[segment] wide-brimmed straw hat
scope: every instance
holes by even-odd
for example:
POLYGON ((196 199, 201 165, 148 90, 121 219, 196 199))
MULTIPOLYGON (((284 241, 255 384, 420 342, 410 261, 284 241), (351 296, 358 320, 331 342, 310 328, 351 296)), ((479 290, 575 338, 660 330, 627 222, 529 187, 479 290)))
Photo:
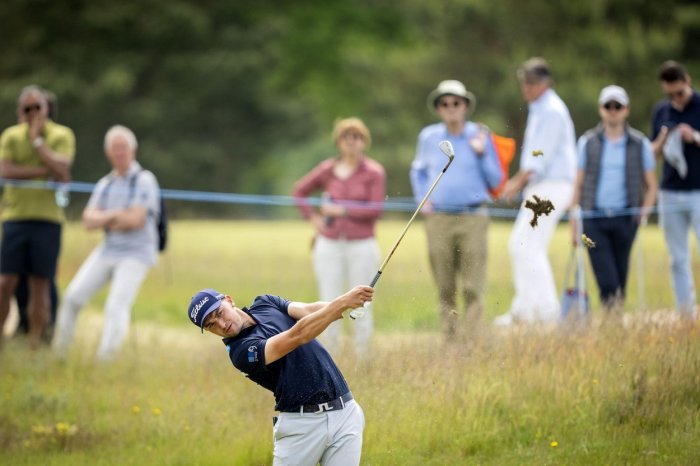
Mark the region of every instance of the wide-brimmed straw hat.
POLYGON ((464 98, 468 103, 468 112, 472 114, 476 106, 476 98, 473 93, 469 92, 465 87, 463 83, 457 80, 444 80, 438 84, 437 88, 432 91, 428 96, 427 101, 428 108, 432 111, 436 111, 437 102, 440 97, 447 95, 451 95, 464 98))

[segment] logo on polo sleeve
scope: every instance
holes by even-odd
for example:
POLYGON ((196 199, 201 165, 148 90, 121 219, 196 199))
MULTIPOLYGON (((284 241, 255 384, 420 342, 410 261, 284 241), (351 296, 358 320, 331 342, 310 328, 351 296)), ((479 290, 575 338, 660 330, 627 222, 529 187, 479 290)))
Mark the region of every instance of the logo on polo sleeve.
POLYGON ((258 354, 258 350, 256 346, 250 346, 248 349, 248 361, 249 363, 258 362, 259 360, 258 354))

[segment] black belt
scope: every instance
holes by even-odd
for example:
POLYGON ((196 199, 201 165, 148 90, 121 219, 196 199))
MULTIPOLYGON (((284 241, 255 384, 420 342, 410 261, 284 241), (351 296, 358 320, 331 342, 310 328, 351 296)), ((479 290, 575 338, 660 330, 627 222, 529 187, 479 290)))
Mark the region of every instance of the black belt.
POLYGON ((446 214, 458 215, 464 213, 474 212, 478 210, 483 207, 486 203, 480 203, 478 204, 469 205, 461 206, 455 206, 451 208, 446 208, 442 209, 438 207, 434 207, 435 213, 446 214))
POLYGON ((284 411, 287 412, 295 412, 312 414, 343 409, 349 401, 353 400, 353 396, 351 392, 348 392, 340 397, 325 403, 304 405, 296 410, 284 411))

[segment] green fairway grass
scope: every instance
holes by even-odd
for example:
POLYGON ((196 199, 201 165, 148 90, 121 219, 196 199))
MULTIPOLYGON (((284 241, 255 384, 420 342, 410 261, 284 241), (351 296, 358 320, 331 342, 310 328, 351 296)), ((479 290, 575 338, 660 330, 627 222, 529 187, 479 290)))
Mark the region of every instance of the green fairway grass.
MULTIPOLYGON (((595 316, 592 327, 577 330, 525 328, 498 330, 489 325, 494 316, 507 310, 513 294, 507 246, 511 223, 492 223, 489 239, 489 259, 484 321, 473 338, 447 343, 440 337, 434 286, 427 262, 424 228, 419 221, 407 233, 376 287, 374 347, 367 361, 357 361, 349 345, 337 360, 367 418, 362 465, 387 465, 700 464, 700 328, 674 319, 666 249, 657 226, 642 229, 637 246, 642 252, 645 309, 639 309, 637 249, 633 250, 625 322, 600 322, 596 287, 587 273, 595 316)), ((67 361, 57 360, 47 348, 33 353, 22 338, 7 339, 0 353, 0 465, 271 465, 273 396, 233 369, 218 338, 198 333, 184 314, 189 299, 199 288, 212 287, 231 294, 239 306, 247 305, 257 294, 270 292, 297 300, 317 299, 309 254, 311 226, 300 221, 173 221, 170 247, 146 281, 134 307, 132 328, 119 360, 102 364, 93 359, 101 331, 104 292, 96 296, 80 315, 75 344, 67 361)), ((66 225, 58 284, 62 291, 90 250, 100 239, 99 233, 85 233, 79 224, 66 225)), ((552 263, 560 290, 569 250, 568 224, 561 224, 552 243, 552 263)), ((406 221, 388 220, 379 223, 378 235, 383 252, 387 253, 406 221)))
MULTIPOLYGON (((135 320, 184 325, 183 308, 195 292, 204 287, 213 287, 230 293, 238 304, 248 304, 258 293, 267 292, 299 300, 315 300, 317 296, 310 255, 312 232, 310 224, 299 221, 185 221, 172 223, 171 244, 143 286, 134 310, 135 320)), ((375 320, 379 331, 434 330, 439 328, 436 306, 437 296, 428 263, 424 224, 420 220, 411 227, 388 264, 377 286, 375 320)), ((642 229, 632 252, 628 290, 627 311, 638 310, 638 247, 642 248, 645 307, 649 309, 670 309, 673 305, 667 253, 660 230, 654 225, 642 229)), ((485 295, 485 315, 488 320, 508 310, 513 293, 508 246, 511 222, 492 222, 489 235, 488 277, 485 295)), ((100 233, 88 233, 78 224, 69 224, 65 234, 60 266, 59 287, 63 289, 92 248, 101 238, 100 233)), ((555 233, 550 254, 558 288, 562 289, 570 247, 569 225, 563 222, 555 233)), ((387 254, 405 225, 405 220, 387 220, 379 223, 377 233, 383 255, 387 254)), ((587 279, 593 307, 598 308, 597 289, 586 258, 587 279)), ((98 308, 104 299, 104 293, 92 301, 98 308)), ((695 277, 700 276, 698 265, 694 260, 695 277)))

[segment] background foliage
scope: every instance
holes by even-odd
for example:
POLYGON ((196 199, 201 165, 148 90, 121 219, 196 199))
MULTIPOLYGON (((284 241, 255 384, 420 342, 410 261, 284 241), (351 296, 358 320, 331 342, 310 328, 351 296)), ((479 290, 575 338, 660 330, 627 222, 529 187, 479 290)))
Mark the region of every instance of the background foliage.
POLYGON ((115 122, 131 126, 140 138, 142 163, 156 172, 163 187, 212 191, 288 194, 293 181, 321 159, 334 154, 329 133, 335 118, 354 115, 364 118, 373 132, 375 143, 370 153, 387 167, 389 196, 404 196, 410 194, 407 173, 419 129, 434 120, 425 105, 425 96, 442 78, 462 79, 480 100, 475 117, 502 133, 521 139, 526 112, 514 75, 519 64, 531 55, 545 56, 554 68, 557 89, 570 107, 579 134, 596 122, 595 102, 600 87, 613 82, 627 87, 632 99, 632 124, 647 132, 651 107, 660 97, 655 71, 661 62, 672 57, 685 63, 693 75, 700 76, 700 6, 696 1, 594 0, 583 2, 448 0, 436 3, 417 0, 297 1, 135 0, 8 0, 0 3, 0 127, 14 123, 16 98, 23 85, 36 82, 59 95, 59 120, 75 129, 79 146, 73 179, 93 182, 108 169, 101 150, 104 131, 115 122))

